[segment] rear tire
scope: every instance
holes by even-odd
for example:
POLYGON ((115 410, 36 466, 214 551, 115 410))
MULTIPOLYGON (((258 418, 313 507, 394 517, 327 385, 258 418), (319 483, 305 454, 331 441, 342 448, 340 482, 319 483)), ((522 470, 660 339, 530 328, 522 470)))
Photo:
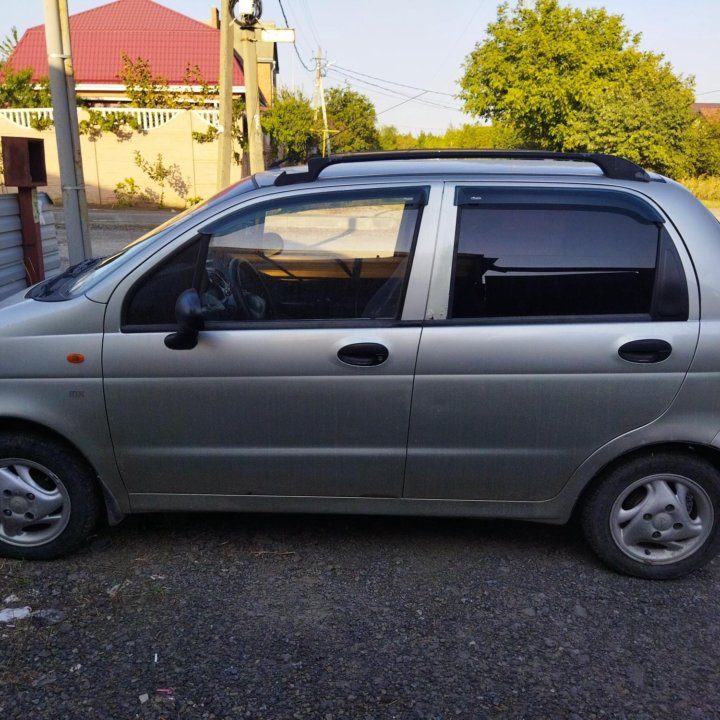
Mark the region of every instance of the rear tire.
POLYGON ((602 560, 618 572, 646 579, 674 579, 684 576, 709 562, 720 551, 720 472, 708 462, 693 455, 662 453, 634 459, 616 468, 604 477, 590 490, 583 503, 580 518, 584 533, 590 545, 602 560))
POLYGON ((99 516, 101 503, 98 485, 90 468, 78 455, 63 445, 34 435, 0 434, 0 556, 19 559, 50 560, 69 553, 77 549, 93 530, 99 516))

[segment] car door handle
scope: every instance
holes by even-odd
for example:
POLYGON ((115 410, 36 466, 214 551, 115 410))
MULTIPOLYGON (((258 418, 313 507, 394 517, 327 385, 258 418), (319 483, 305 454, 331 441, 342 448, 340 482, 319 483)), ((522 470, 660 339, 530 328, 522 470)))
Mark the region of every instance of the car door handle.
POLYGON ((354 343, 346 346, 340 349, 337 354, 339 359, 344 363, 357 366, 376 366, 385 362, 389 356, 389 351, 384 345, 376 343, 354 343))
POLYGON ((672 351, 672 347, 668 342, 658 339, 643 339, 629 342, 621 346, 618 351, 619 356, 625 360, 636 363, 655 363, 660 362, 668 358, 672 351))

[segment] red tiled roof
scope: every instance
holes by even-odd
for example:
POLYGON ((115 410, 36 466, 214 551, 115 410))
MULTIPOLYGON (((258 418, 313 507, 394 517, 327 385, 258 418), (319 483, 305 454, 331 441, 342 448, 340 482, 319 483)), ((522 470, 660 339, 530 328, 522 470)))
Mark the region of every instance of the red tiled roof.
MULTIPOLYGON (((206 81, 212 85, 218 85, 220 34, 218 30, 167 8, 151 0, 116 0, 105 5, 70 16, 71 41, 76 84, 119 84, 118 75, 122 67, 122 54, 126 53, 133 60, 142 58, 148 61, 153 75, 163 77, 171 85, 182 84, 187 65, 197 65, 206 81)), ((47 52, 43 25, 29 28, 22 37, 10 60, 16 70, 33 67, 35 80, 48 75, 47 52)), ((236 57, 233 78, 233 85, 244 85, 244 79, 240 63, 236 57)))

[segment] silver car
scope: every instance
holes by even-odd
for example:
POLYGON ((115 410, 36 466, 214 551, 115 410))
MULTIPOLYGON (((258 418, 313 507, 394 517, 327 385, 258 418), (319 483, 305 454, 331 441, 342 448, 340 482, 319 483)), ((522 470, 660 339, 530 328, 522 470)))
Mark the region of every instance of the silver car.
POLYGON ((79 547, 100 519, 115 523, 128 513, 178 511, 366 513, 506 518, 563 523, 578 515, 590 545, 612 569, 645 578, 668 579, 684 575, 709 561, 720 548, 720 223, 680 185, 619 158, 601 155, 492 151, 427 151, 411 153, 374 153, 313 159, 306 168, 262 172, 192 209, 111 257, 87 261, 0 304, 0 552, 9 558, 50 559, 79 547))

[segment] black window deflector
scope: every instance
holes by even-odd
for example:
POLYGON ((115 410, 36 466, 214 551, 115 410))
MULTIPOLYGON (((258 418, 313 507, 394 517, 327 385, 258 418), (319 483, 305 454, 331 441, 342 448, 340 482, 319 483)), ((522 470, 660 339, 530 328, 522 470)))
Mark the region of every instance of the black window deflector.
POLYGON ((524 188, 520 189, 492 187, 456 187, 455 196, 455 205, 461 207, 500 207, 505 206, 522 207, 544 205, 557 209, 589 209, 602 211, 623 212, 630 214, 637 220, 646 224, 664 224, 665 220, 655 208, 634 195, 618 191, 601 189, 595 190, 575 189, 569 190, 545 188, 524 188))

